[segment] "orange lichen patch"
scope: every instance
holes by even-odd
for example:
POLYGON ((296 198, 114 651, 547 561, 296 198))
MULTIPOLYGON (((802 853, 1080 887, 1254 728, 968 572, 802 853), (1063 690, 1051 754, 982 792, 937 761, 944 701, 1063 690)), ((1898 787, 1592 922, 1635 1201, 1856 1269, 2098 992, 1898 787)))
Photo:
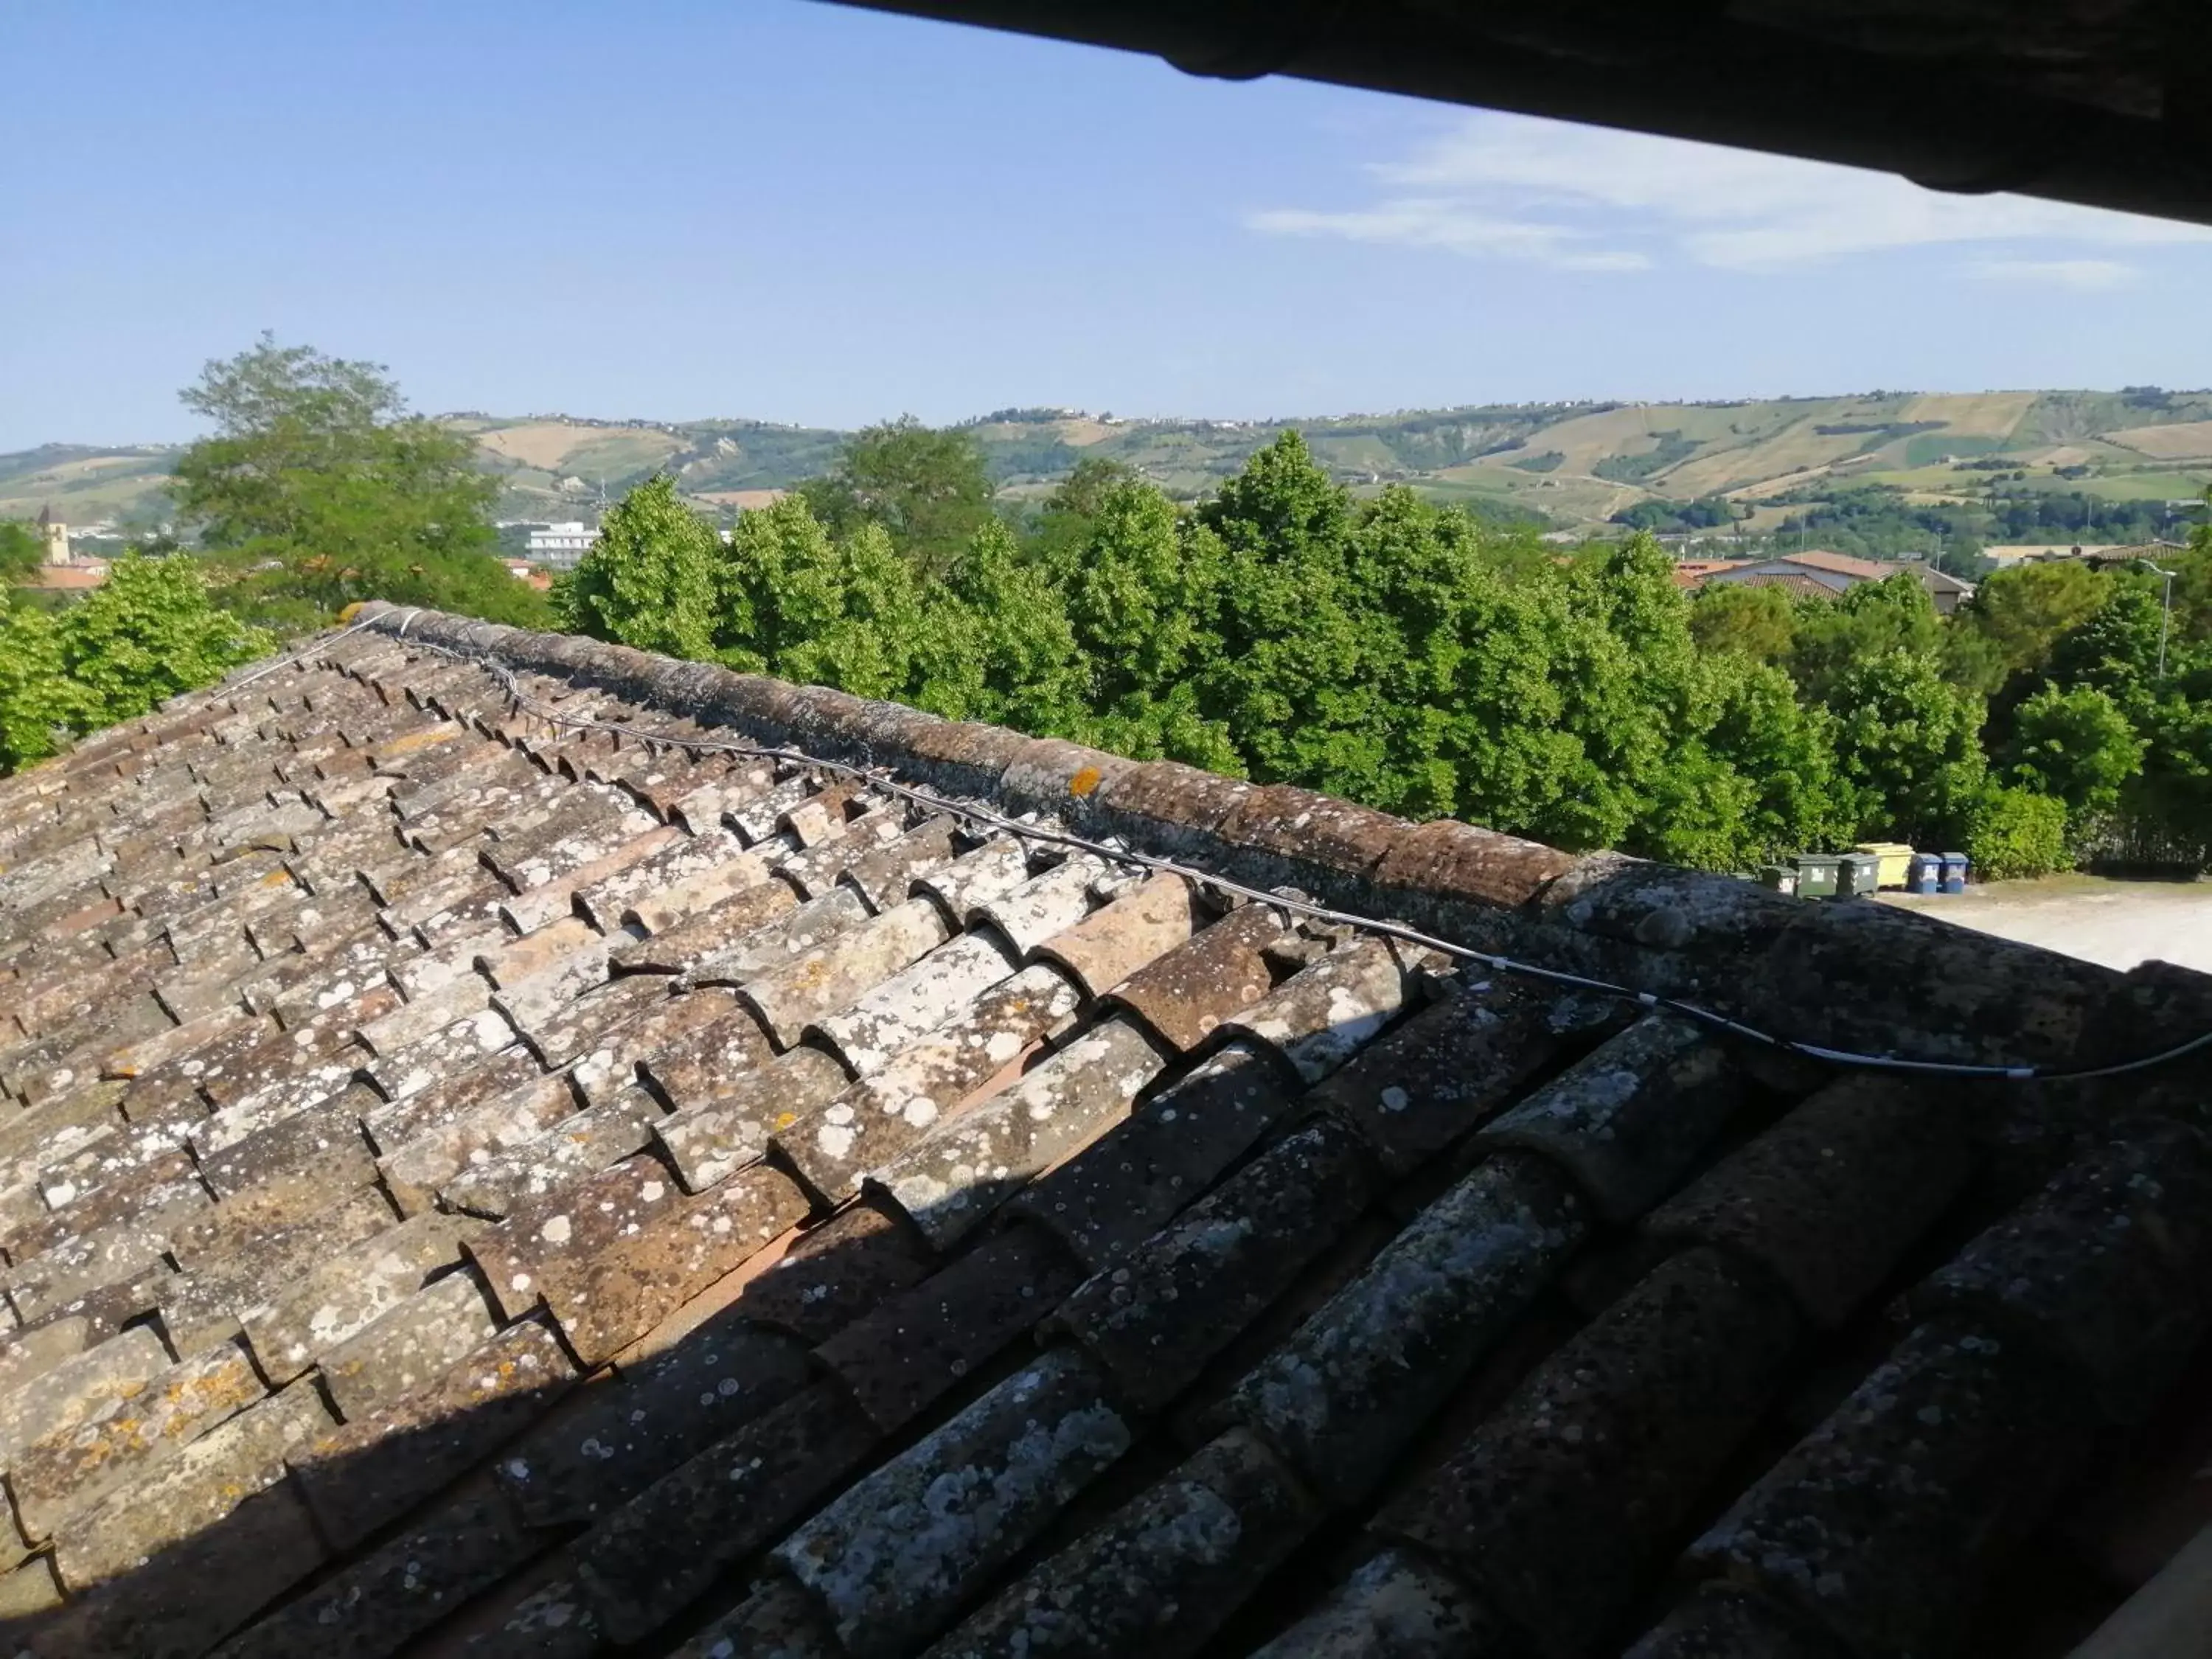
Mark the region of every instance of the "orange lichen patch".
POLYGON ((1076 772, 1069 781, 1068 787, 1070 793, 1079 797, 1086 797, 1096 790, 1102 780, 1102 774, 1096 766, 1085 766, 1076 772))
POLYGON ((462 734, 463 728, 454 724, 446 723, 407 733, 379 746, 374 755, 374 761, 379 764, 453 740, 462 734))

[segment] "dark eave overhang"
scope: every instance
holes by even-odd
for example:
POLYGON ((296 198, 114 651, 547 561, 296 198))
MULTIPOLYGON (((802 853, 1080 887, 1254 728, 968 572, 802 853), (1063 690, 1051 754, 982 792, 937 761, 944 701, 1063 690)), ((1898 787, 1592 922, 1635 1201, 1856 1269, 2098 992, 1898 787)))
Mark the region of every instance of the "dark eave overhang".
POLYGON ((2117 210, 2212 223, 2212 21, 2190 0, 1739 0, 1680 4, 1571 0, 1512 6, 1437 0, 849 0, 884 9, 1149 53, 1192 74, 1238 80, 1276 74, 1881 169, 1948 191, 2009 191, 2117 210))

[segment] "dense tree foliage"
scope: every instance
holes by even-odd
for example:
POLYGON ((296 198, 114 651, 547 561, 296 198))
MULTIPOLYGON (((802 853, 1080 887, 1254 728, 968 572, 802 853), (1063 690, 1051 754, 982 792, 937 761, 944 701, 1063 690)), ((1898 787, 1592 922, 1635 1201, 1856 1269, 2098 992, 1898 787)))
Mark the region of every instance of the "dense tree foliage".
POLYGON ((744 515, 725 543, 660 480, 632 493, 559 599, 571 625, 632 643, 1152 757, 1329 791, 1410 816, 1450 814, 1573 848, 1604 845, 1704 867, 1739 869, 1781 854, 1879 837, 1966 850, 1992 876, 2056 869, 2124 823, 2151 825, 2163 845, 2212 819, 2211 544, 2179 557, 2166 673, 2157 671, 2163 589, 2146 574, 2056 564, 2002 573, 1949 621, 1910 574, 1818 600, 1732 585, 1686 596, 1658 545, 1643 535, 1570 554, 1392 487, 1363 502, 1334 483, 1294 433, 1279 437, 1195 507, 1182 507, 1123 467, 1089 464, 1018 526, 991 513, 961 449, 904 423, 866 434, 831 484, 744 515))
POLYGON ((175 469, 174 497, 220 577, 225 605, 253 621, 294 631, 322 624, 349 602, 373 598, 446 609, 524 625, 543 625, 549 615, 540 595, 512 578, 497 561, 489 512, 497 486, 476 467, 470 439, 435 422, 410 415, 396 386, 376 364, 337 360, 307 347, 281 347, 266 334, 255 346, 229 360, 211 362, 181 399, 216 429, 185 451, 175 469))
POLYGON ((43 538, 35 526, 15 520, 0 520, 0 591, 32 576, 44 562, 46 550, 43 538))
POLYGON ((941 576, 958 556, 969 538, 993 514, 993 487, 981 452, 971 434, 958 428, 929 428, 910 416, 864 428, 848 442, 835 471, 800 487, 816 516, 840 538, 867 522, 882 526, 897 548, 927 576, 941 576))
POLYGON ((269 649, 269 637, 213 604, 198 562, 188 557, 146 558, 132 555, 113 563, 106 584, 59 613, 10 605, 0 593, 0 773, 50 755, 74 736, 144 713, 179 691, 203 686, 269 649))

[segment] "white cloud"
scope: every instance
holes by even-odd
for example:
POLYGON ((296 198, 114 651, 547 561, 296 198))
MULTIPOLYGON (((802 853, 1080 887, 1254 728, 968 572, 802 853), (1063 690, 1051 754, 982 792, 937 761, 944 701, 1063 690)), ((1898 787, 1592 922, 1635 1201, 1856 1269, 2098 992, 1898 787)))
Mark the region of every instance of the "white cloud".
POLYGON ((1333 213, 1297 210, 1278 210, 1252 214, 1246 222, 1251 228, 1277 234, 1337 237, 1351 240, 1441 248, 1464 254, 1529 259, 1565 269, 1595 270, 1644 269, 1650 263, 1647 255, 1627 250, 1592 250, 1575 246, 1595 233, 1565 226, 1487 216, 1447 200, 1399 198, 1370 210, 1333 213))
MULTIPOLYGON (((1250 215, 1249 227, 1267 233, 1338 236, 1589 270, 1641 269, 1668 255, 1717 269, 1764 272, 1888 249, 1942 245, 2031 244, 2057 247, 2130 247, 2212 240, 2211 229, 2013 196, 1965 196, 1929 191, 1888 174, 1530 118, 1478 112, 1402 161, 1373 166, 1382 199, 1355 211, 1277 210, 1250 215)), ((2112 264, 2113 261, 2049 258, 2023 262, 2047 266, 2112 264)), ((2097 279, 2045 273, 2040 279, 2081 285, 2097 279)))
POLYGON ((2042 260, 2023 259, 1996 259, 1974 262, 1967 267, 1967 274, 1981 279, 2017 282, 2088 291, 2108 290, 2128 286, 2141 275, 2136 267, 2121 261, 2092 258, 2042 260))

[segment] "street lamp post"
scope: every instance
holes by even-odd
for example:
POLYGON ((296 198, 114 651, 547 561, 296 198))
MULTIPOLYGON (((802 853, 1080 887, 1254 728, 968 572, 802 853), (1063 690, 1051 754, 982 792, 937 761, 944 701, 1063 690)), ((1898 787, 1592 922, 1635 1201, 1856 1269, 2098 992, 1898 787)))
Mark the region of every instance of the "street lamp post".
POLYGON ((2164 592, 2157 676, 2161 682, 2165 677, 2168 638, 2170 630, 2172 589, 2177 573, 2160 567, 2148 558, 2141 561, 2150 572, 2164 578, 2164 592))

